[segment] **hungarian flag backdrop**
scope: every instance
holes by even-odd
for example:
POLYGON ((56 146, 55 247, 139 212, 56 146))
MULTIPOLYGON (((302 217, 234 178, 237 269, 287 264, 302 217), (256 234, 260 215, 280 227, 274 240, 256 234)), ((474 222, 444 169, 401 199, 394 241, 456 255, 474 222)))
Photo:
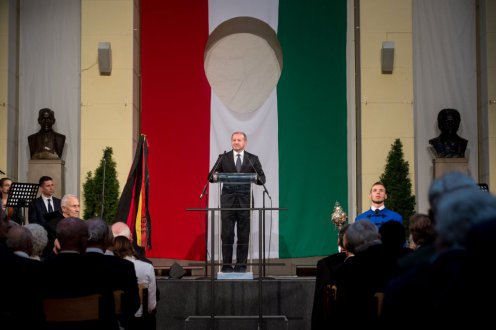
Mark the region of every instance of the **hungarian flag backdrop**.
MULTIPOLYGON (((204 214, 185 210, 207 206, 207 198, 199 199, 209 172, 221 152, 230 150, 230 134, 234 131, 245 131, 248 136, 247 151, 258 155, 267 178, 266 186, 272 200, 266 199, 266 206, 288 208, 284 211, 266 213, 266 256, 273 258, 305 257, 329 254, 337 250, 337 234, 330 217, 336 200, 347 210, 347 115, 346 92, 346 33, 347 23, 346 0, 331 1, 327 0, 294 1, 286 0, 198 0, 192 1, 149 0, 141 2, 141 63, 142 83, 141 133, 146 135, 149 147, 148 165, 150 178, 148 201, 152 224, 150 257, 196 260, 205 260, 206 219, 204 214), (204 70, 204 52, 209 34, 222 22, 238 16, 254 17, 267 23, 276 31, 283 53, 283 70, 277 86, 259 109, 248 114, 239 115, 226 108, 209 85, 204 70)), ((252 224, 251 240, 254 247, 252 257, 258 257, 258 223, 256 218, 252 224)), ((211 207, 217 207, 217 186, 211 183, 208 201, 211 207)), ((262 189, 258 186, 254 191, 256 208, 262 206, 262 189)))

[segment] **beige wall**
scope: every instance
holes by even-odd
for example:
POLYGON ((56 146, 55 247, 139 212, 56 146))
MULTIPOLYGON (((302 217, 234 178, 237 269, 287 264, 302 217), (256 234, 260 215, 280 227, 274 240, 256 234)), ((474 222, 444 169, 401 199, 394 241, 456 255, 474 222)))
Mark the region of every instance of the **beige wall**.
POLYGON ((387 156, 395 139, 399 138, 402 142, 404 155, 410 166, 410 176, 414 185, 414 169, 413 106, 412 37, 412 7, 411 0, 362 0, 360 4, 361 58, 361 115, 362 125, 361 129, 362 159, 362 210, 356 210, 360 213, 370 207, 369 193, 371 185, 377 180, 384 171, 387 156), (394 53, 394 66, 392 74, 381 74, 381 49, 383 41, 391 41, 395 42, 394 53))
MULTIPOLYGON (((0 170, 7 172, 7 124, 8 120, 7 113, 7 103, 8 59, 8 0, 0 0, 0 170)), ((0 173, 0 178, 4 176, 0 173)))
POLYGON ((81 31, 82 35, 81 56, 81 169, 80 173, 81 183, 81 198, 83 200, 82 185, 85 181, 87 172, 96 170, 103 155, 103 150, 108 146, 113 148, 121 191, 126 181, 133 157, 137 126, 136 108, 133 98, 133 83, 135 75, 133 67, 133 53, 134 39, 133 24, 135 5, 133 0, 82 0, 82 24, 81 31), (98 42, 110 42, 112 53, 112 71, 110 76, 100 76, 98 65, 98 42))

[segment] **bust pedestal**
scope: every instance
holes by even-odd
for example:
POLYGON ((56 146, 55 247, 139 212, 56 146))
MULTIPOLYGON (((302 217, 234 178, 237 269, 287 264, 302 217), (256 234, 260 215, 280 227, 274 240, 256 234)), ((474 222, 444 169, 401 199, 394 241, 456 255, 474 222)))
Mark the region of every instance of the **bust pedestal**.
POLYGON ((450 172, 460 172, 469 175, 468 166, 468 158, 433 158, 433 175, 434 179, 438 178, 444 174, 450 172))
POLYGON ((58 159, 53 160, 51 159, 37 159, 29 161, 28 175, 28 179, 30 183, 38 183, 41 176, 48 176, 52 178, 54 182, 55 186, 55 190, 54 195, 56 197, 61 198, 65 192, 64 186, 65 188, 64 171, 65 161, 58 159))

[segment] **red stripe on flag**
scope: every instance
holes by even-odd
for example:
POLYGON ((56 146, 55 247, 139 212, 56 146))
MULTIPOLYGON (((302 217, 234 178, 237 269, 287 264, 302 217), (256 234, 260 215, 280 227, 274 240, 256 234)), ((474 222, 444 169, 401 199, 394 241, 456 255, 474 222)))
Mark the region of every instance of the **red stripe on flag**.
POLYGON ((204 218, 197 213, 187 212, 186 208, 199 207, 199 196, 207 178, 209 165, 210 88, 204 73, 203 62, 204 49, 208 36, 208 1, 174 1, 149 0, 141 2, 141 61, 142 81, 141 132, 147 135, 149 146, 148 166, 150 177, 149 207, 152 218, 152 249, 147 252, 147 256, 194 260, 205 259, 205 227, 204 218))

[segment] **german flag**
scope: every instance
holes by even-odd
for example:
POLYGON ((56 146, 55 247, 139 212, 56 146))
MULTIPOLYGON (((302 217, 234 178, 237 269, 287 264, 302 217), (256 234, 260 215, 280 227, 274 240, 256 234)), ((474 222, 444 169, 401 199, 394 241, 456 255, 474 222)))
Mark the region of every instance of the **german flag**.
POLYGON ((147 249, 151 249, 151 219, 148 205, 149 187, 148 156, 148 143, 145 135, 141 134, 140 137, 133 162, 128 178, 119 201, 116 217, 116 221, 121 221, 126 222, 133 234, 135 244, 140 247, 147 249))

